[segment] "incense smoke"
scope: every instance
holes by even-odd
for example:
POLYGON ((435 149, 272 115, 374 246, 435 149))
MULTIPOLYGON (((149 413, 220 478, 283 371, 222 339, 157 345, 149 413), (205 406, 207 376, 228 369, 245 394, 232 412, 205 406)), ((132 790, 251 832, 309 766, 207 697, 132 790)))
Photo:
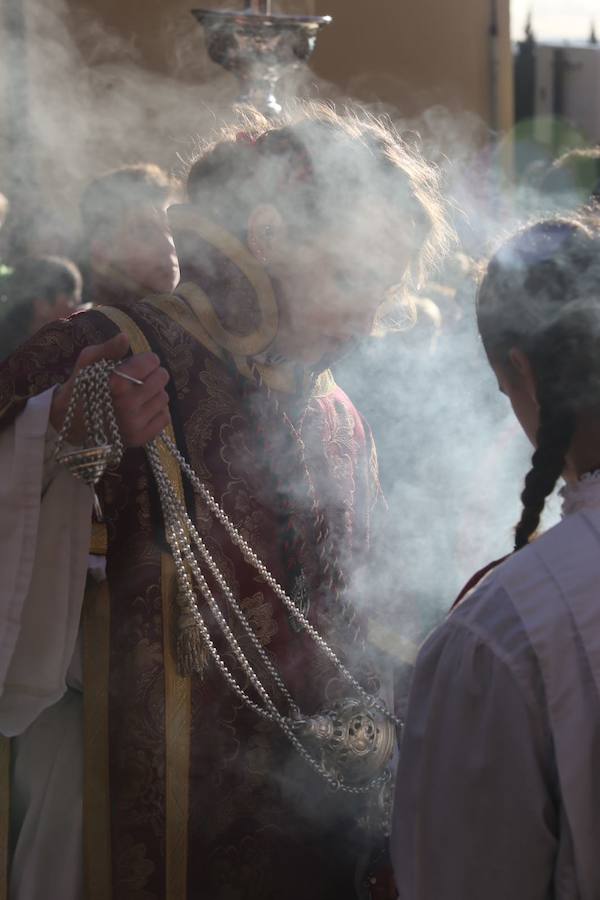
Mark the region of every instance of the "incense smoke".
MULTIPOLYGON (((425 156, 442 167, 444 188, 450 198, 461 245, 417 298, 420 312, 415 328, 367 340, 358 353, 338 366, 336 376, 374 428, 388 508, 377 543, 379 583, 356 581, 367 608, 376 600, 383 611, 379 627, 392 651, 407 659, 414 653, 414 643, 448 609, 458 590, 475 570, 512 549, 512 528, 519 514, 519 495, 530 452, 484 358, 476 332, 474 310, 475 262, 528 211, 508 204, 502 179, 490 176, 500 168, 489 151, 481 150, 482 123, 469 113, 434 107, 412 121, 386 108, 407 140, 417 142, 425 156)), ((28 80, 24 81, 24 61, 12 76, 13 124, 37 151, 19 160, 10 134, 3 135, 3 157, 10 162, 3 172, 0 187, 13 200, 13 216, 19 216, 24 185, 34 185, 36 239, 44 249, 67 251, 77 241, 77 200, 84 183, 105 169, 142 160, 154 161, 180 173, 196 145, 230 117, 237 85, 202 54, 202 33, 186 10, 174 16, 165 10, 164 29, 170 51, 160 73, 144 70, 135 40, 126 41, 85 14, 69 15, 64 0, 53 0, 42 6, 35 0, 25 0, 26 22, 9 23, 7 38, 15 60, 26 45, 28 80)), ((343 166, 329 160, 332 180, 343 166)), ((322 98, 332 93, 327 84, 317 86, 322 98)), ((365 247, 373 223, 365 222, 365 247)))

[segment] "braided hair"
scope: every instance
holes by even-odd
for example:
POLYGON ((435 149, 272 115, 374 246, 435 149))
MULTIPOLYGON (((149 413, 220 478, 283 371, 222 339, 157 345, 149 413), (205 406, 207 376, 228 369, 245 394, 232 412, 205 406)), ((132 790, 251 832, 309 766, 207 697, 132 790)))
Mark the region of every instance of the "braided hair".
POLYGON ((600 227, 597 221, 582 219, 553 219, 540 222, 521 231, 503 246, 490 263, 479 290, 477 308, 479 329, 487 355, 492 363, 510 371, 510 353, 514 348, 522 351, 528 359, 534 376, 539 414, 536 448, 521 497, 523 511, 515 533, 515 550, 525 547, 538 529, 547 498, 553 491, 566 466, 567 458, 575 434, 579 413, 593 413, 600 403, 600 227))

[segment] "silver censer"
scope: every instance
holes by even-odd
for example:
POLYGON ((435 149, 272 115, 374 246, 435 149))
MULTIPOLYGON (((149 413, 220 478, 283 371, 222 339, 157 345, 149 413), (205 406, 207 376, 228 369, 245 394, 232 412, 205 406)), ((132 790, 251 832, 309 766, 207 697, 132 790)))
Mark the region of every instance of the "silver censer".
POLYGON ((396 729, 392 721, 376 709, 370 709, 358 699, 348 698, 335 703, 330 709, 316 716, 299 720, 295 726, 296 732, 309 742, 320 755, 323 766, 340 777, 347 786, 360 787, 382 776, 394 752, 397 741, 396 729))
POLYGON ((299 68, 307 62, 315 47, 319 30, 332 21, 330 16, 278 15, 248 9, 241 11, 193 9, 192 13, 205 30, 207 48, 211 59, 235 75, 240 83, 239 103, 252 105, 267 116, 275 117, 281 113, 282 107, 277 96, 277 90, 282 77, 299 68))

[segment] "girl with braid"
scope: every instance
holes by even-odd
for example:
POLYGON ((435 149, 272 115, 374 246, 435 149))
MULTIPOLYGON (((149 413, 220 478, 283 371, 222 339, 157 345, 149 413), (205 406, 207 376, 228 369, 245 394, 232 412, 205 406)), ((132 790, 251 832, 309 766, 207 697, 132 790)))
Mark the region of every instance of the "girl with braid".
POLYGON ((392 844, 400 900, 591 900, 600 897, 600 782, 597 757, 600 738, 600 235, 599 224, 582 220, 549 220, 527 227, 504 245, 489 264, 478 294, 478 325, 488 360, 535 450, 522 494, 523 512, 516 529, 514 555, 474 578, 445 623, 430 636, 422 648, 415 672, 399 767, 392 844), (545 502, 562 477, 562 522, 541 536, 536 536, 545 502))

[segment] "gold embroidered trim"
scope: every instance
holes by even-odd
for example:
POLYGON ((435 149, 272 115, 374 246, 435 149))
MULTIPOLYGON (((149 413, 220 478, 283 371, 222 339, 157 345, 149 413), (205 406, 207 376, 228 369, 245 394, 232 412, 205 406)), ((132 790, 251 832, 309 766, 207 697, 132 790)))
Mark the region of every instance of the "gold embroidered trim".
MULTIPOLYGON (((298 367, 281 365, 271 366, 256 363, 256 368, 260 374, 263 383, 273 390, 281 393, 294 394, 300 394, 305 397, 314 398, 325 396, 336 388, 336 383, 330 370, 325 371, 317 376, 315 382, 309 372, 304 372, 303 383, 299 387, 296 376, 298 367)), ((239 372, 245 377, 253 379, 252 370, 245 359, 236 358, 235 362, 239 372)))
POLYGON ((199 343, 220 359, 224 360, 226 356, 223 348, 213 340, 201 320, 182 300, 180 296, 167 294, 144 297, 143 304, 153 307, 169 317, 185 330, 199 343))
POLYGON ((337 387, 333 374, 329 369, 319 374, 310 396, 317 398, 325 396, 334 391, 337 387))
POLYGON ((176 292, 195 304, 198 316, 214 342, 235 356, 251 356, 261 353, 273 342, 278 330, 279 314, 273 286, 268 273, 239 239, 216 223, 205 218, 193 207, 184 205, 170 207, 168 214, 169 222, 174 233, 181 232, 195 234, 216 249, 241 271, 254 290, 259 309, 260 325, 257 330, 247 335, 237 335, 224 328, 216 313, 209 297, 199 286, 193 283, 182 284, 176 292))
MULTIPOLYGON (((203 291, 196 285, 184 284, 177 287, 177 295, 158 295, 146 298, 142 301, 145 306, 151 306, 169 317, 201 344, 221 360, 225 359, 224 349, 210 335, 204 319, 204 303, 197 303, 197 291, 206 297, 203 291)), ((280 365, 272 366, 257 364, 257 368, 265 384, 272 390, 284 393, 295 394, 299 391, 296 379, 297 367, 280 365)), ((337 386, 330 370, 326 370, 318 376, 311 389, 310 376, 306 373, 303 393, 311 397, 322 397, 332 392, 337 386)), ((253 375, 246 357, 233 355, 233 359, 240 374, 253 381, 253 375)))
POLYGON ((109 665, 110 643, 110 599, 108 583, 104 581, 100 583, 91 583, 86 591, 83 613, 84 703, 84 880, 86 900, 110 900, 112 895, 111 828, 109 756, 109 665))

